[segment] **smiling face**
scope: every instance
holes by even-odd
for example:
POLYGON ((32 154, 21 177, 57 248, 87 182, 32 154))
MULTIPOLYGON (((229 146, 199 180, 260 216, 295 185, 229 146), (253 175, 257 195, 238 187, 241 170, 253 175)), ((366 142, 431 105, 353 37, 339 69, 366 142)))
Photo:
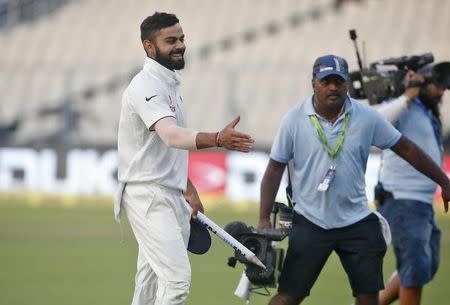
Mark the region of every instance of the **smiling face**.
POLYGON ((337 109, 340 110, 345 100, 347 92, 347 82, 341 77, 337 75, 329 75, 321 79, 313 78, 312 83, 314 91, 315 101, 323 107, 333 111, 337 109))
POLYGON ((148 56, 156 61, 168 69, 173 70, 181 70, 185 67, 184 55, 186 48, 184 41, 185 36, 182 29, 181 25, 178 23, 172 26, 160 29, 152 39, 145 39, 143 42, 144 48, 148 56))

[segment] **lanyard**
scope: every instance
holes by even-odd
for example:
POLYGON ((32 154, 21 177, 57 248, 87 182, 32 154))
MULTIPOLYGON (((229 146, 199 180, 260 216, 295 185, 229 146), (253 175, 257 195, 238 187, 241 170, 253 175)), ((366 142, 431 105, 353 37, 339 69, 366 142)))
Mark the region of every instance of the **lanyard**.
POLYGON ((326 135, 323 129, 318 120, 316 115, 314 115, 310 116, 310 118, 317 131, 319 138, 328 154, 332 160, 333 160, 340 150, 344 141, 346 134, 346 129, 350 118, 350 114, 351 113, 347 112, 344 119, 339 137, 335 146, 333 149, 330 148, 326 135))

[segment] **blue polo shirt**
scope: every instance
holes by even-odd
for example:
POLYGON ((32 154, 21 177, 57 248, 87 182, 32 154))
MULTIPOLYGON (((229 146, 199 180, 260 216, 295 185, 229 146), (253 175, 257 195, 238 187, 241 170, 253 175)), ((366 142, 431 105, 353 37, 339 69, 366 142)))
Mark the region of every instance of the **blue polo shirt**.
POLYGON ((394 127, 375 110, 370 107, 348 97, 346 98, 344 113, 332 124, 316 113, 312 104, 312 96, 298 104, 284 116, 272 146, 270 157, 277 162, 286 163, 293 158, 294 170, 292 174, 293 197, 296 204, 294 209, 316 225, 326 229, 344 227, 352 224, 367 216, 371 213, 365 191, 365 171, 370 148, 373 145, 383 149, 391 147, 400 139, 401 135, 394 127), (334 148, 342 128, 343 121, 347 111, 351 114, 346 130, 346 136, 340 151, 333 162, 336 167, 335 177, 327 191, 321 192, 317 190, 329 168, 331 160, 325 149, 309 116, 316 115, 325 132, 330 147, 334 148))
MULTIPOLYGON (((380 174, 380 179, 385 189, 393 193, 394 199, 411 199, 421 201, 432 205, 437 185, 436 183, 418 171, 390 150, 383 151, 383 164, 380 174)), ((439 132, 434 130, 432 115, 418 99, 415 99, 409 108, 402 113, 394 125, 402 134, 408 138, 418 146, 435 162, 440 165, 442 164, 442 158, 439 132)))

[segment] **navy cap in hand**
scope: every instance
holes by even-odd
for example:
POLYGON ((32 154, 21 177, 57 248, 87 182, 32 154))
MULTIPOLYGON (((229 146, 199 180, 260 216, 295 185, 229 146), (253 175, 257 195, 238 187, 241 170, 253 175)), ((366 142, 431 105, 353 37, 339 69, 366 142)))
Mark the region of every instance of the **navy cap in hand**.
POLYGON ((211 245, 211 237, 208 230, 205 225, 204 225, 195 219, 191 219, 190 224, 190 236, 188 244, 187 250, 195 254, 202 254, 206 253, 209 249, 211 245))
POLYGON ((333 55, 327 55, 319 57, 315 60, 313 67, 313 77, 314 77, 320 80, 327 76, 332 75, 337 75, 341 77, 345 80, 349 79, 348 65, 345 59, 341 57, 333 55))

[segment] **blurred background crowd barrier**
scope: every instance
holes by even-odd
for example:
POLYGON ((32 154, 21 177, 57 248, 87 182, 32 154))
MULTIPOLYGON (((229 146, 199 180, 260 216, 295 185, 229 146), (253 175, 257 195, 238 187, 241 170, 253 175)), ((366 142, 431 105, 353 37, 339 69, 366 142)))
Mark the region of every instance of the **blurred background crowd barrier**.
MULTIPOLYGON (((182 72, 182 95, 188 111, 188 126, 198 130, 216 131, 239 113, 242 119, 237 128, 252 134, 256 142, 256 152, 250 155, 206 152, 191 154, 190 176, 202 192, 238 199, 258 200, 260 179, 268 159, 268 152, 283 114, 296 103, 311 94, 311 69, 314 59, 320 55, 332 53, 345 57, 353 70, 358 69, 353 46, 348 36, 348 29, 356 29, 363 48, 363 60, 370 62, 383 58, 432 52, 436 62, 450 59, 449 35, 450 23, 450 0, 362 0, 358 1, 316 0, 146 0, 0 0, 0 192, 38 191, 54 193, 111 194, 116 184, 116 142, 121 95, 132 76, 141 69, 145 55, 139 40, 139 25, 144 18, 156 11, 173 12, 178 16, 186 35, 186 67, 182 72)), ((449 150, 450 101, 447 93, 443 105, 443 117, 446 154, 449 150)), ((368 167, 368 192, 376 179, 378 155, 371 156, 368 167)))

